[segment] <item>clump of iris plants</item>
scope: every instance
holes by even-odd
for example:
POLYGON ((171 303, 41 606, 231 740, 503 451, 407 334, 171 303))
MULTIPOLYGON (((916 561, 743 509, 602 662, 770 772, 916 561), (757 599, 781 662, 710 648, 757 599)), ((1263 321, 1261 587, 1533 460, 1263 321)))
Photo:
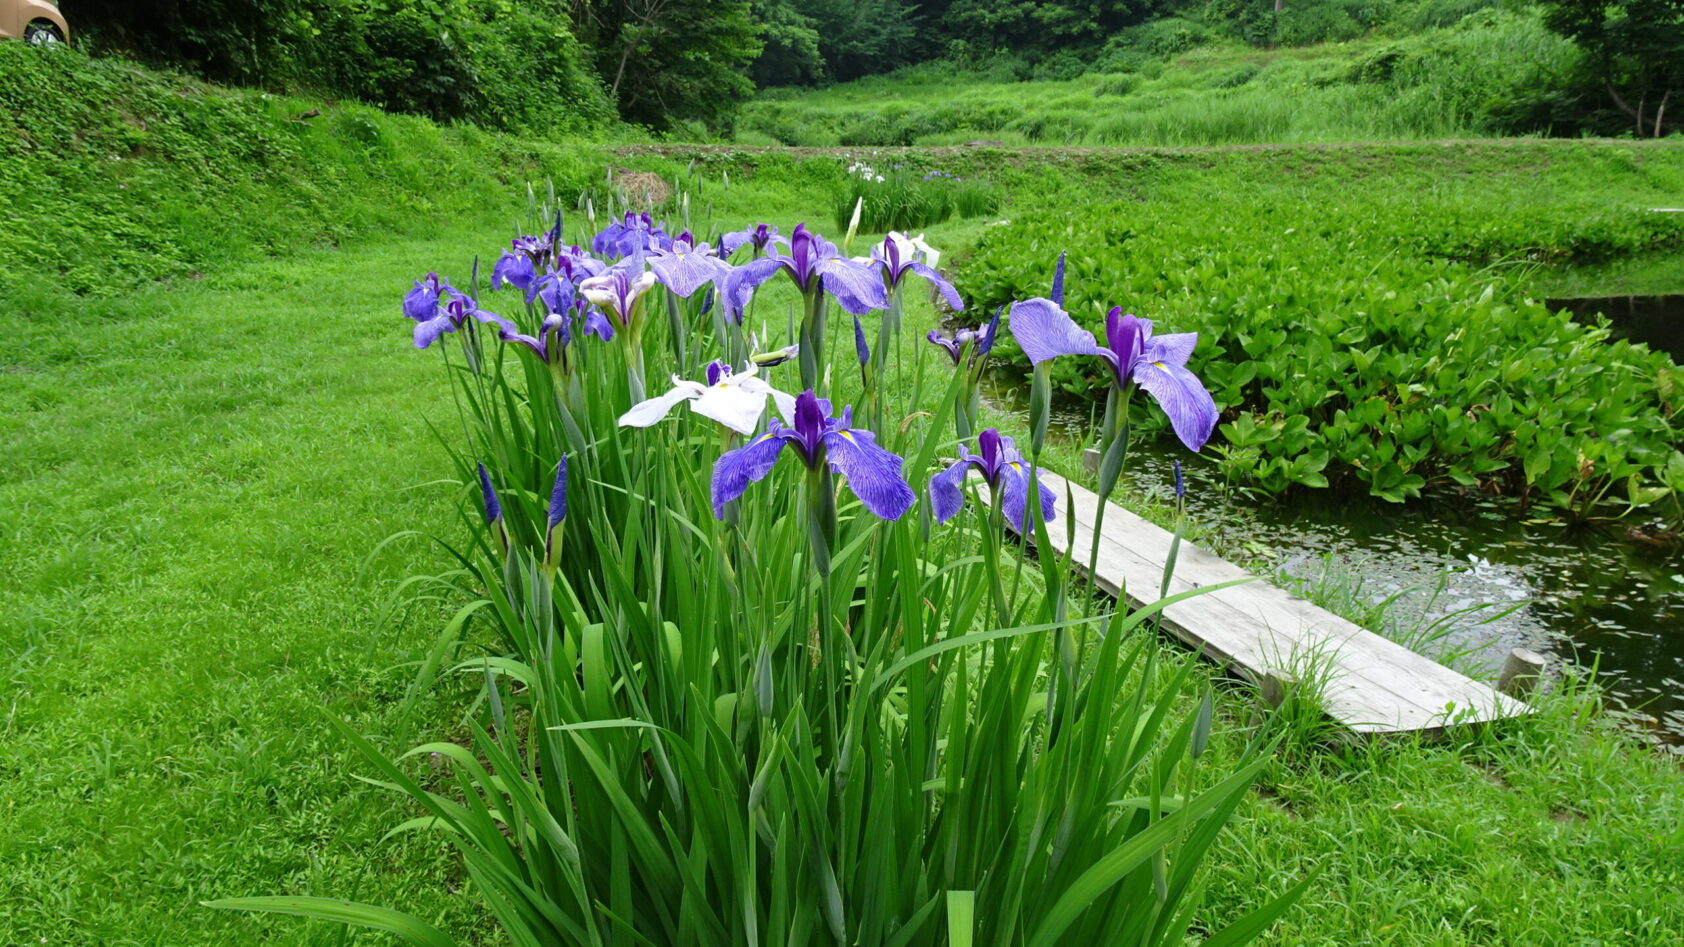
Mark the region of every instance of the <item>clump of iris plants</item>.
MULTIPOLYGON (((441 579, 470 599, 415 685, 449 674, 477 684, 464 741, 425 743, 396 758, 366 736, 342 727, 384 784, 408 801, 403 830, 437 832, 459 850, 474 893, 511 942, 527 944, 695 944, 1182 943, 1197 911, 1203 860, 1270 750, 1253 743, 1231 770, 1200 772, 1212 725, 1210 696, 1189 701, 1191 657, 1166 667, 1146 639, 1150 618, 1185 592, 1138 610, 1073 592, 1070 557, 1046 553, 1028 569, 1015 544, 1049 545, 1062 505, 1038 475, 1046 418, 1031 418, 1025 454, 1012 434, 983 424, 977 390, 994 338, 1005 328, 1035 360, 1093 357, 1111 366, 1104 494, 1114 489, 1127 437, 1123 407, 1138 387, 1154 397, 1194 451, 1216 423, 1209 396, 1184 366, 1197 338, 1114 313, 1103 345, 1062 312, 1062 263, 1050 296, 1019 301, 952 335, 906 338, 906 307, 931 302, 962 313, 966 300, 927 241, 895 232, 853 258, 803 223, 714 229, 627 211, 598 231, 570 234, 559 211, 543 209, 553 225, 514 238, 493 266, 489 298, 429 273, 401 307, 452 385, 457 421, 439 425, 462 469, 460 572, 441 579), (453 777, 442 781, 417 759, 442 761, 453 777)), ((415 944, 455 943, 429 924, 389 908, 298 897, 220 901, 216 906, 306 914, 395 932, 415 944)), ((1230 944, 1254 938, 1304 890, 1302 881, 1219 934, 1230 944)))

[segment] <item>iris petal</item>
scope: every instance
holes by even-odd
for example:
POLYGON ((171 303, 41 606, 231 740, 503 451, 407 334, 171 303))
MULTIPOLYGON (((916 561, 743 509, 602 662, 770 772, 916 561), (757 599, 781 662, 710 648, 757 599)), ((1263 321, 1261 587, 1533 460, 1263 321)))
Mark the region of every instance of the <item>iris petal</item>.
MULTIPOLYGON (((1001 492, 1003 513, 1013 529, 1021 535, 1026 535, 1025 514, 1031 488, 1031 483, 1027 469, 1021 463, 1015 462, 1006 465, 1000 470, 999 485, 1001 492)), ((1033 489, 1038 498, 1043 522, 1051 521, 1055 514, 1055 498, 1052 492, 1036 480, 1033 489)))
POLYGON ((676 248, 673 252, 651 258, 650 265, 662 284, 680 297, 689 298, 698 290, 724 275, 722 262, 707 252, 692 249, 682 250, 676 248))
POLYGON ((456 327, 448 315, 442 313, 432 318, 417 324, 414 330, 414 344, 417 349, 426 349, 443 334, 456 331, 456 327))
POLYGON ((744 310, 753 296, 755 289, 786 268, 781 260, 774 258, 759 258, 730 271, 720 283, 721 296, 728 315, 740 323, 744 310))
POLYGON ((1184 367, 1164 362, 1142 359, 1135 369, 1134 379, 1156 399, 1168 417, 1177 436, 1190 450, 1199 451, 1214 429, 1218 414, 1214 400, 1196 376, 1184 367))
POLYGON ((839 259, 825 259, 818 264, 818 270, 824 290, 832 295, 843 309, 853 314, 858 315, 887 308, 888 304, 883 283, 875 268, 869 268, 853 262, 839 259))
POLYGON ((753 391, 743 386, 717 385, 705 389, 691 404, 691 410, 743 435, 752 435, 764 413, 767 395, 765 391, 753 391))
POLYGON ((923 277, 929 282, 940 292, 950 308, 957 310, 964 310, 964 304, 962 299, 951 283, 932 267, 920 262, 913 261, 905 265, 905 268, 923 277))
POLYGON ((1189 332, 1150 336, 1145 342, 1144 353, 1144 360, 1161 362, 1174 367, 1185 366, 1196 345, 1198 333, 1189 332))
POLYGON ((618 425, 642 428, 651 426, 666 417, 675 406, 683 401, 701 397, 703 387, 695 383, 674 378, 675 387, 666 393, 643 401, 635 405, 618 419, 618 425))
POLYGON ((742 447, 724 453, 715 464, 711 485, 714 510, 717 518, 723 519, 725 505, 740 497, 750 484, 764 478, 774 467, 782 450, 790 441, 789 431, 775 431, 760 435, 742 447))
POLYGON ((973 465, 973 460, 962 459, 931 478, 929 486, 932 510, 937 523, 945 523, 961 510, 964 502, 963 483, 970 469, 973 465))
POLYGON ((826 433, 824 437, 827 458, 831 466, 841 473, 868 511, 886 520, 896 520, 913 504, 916 496, 901 474, 902 458, 874 444, 874 435, 867 431, 844 428, 826 433))
POLYGON ((1098 346, 1092 333, 1080 328, 1064 310, 1045 298, 1036 298, 1013 303, 1010 313, 1009 325, 1014 337, 1032 363, 1039 363, 1061 355, 1079 354, 1103 356, 1110 360, 1111 354, 1098 346))
POLYGON ((491 277, 491 287, 495 290, 507 284, 529 293, 536 278, 536 274, 530 259, 523 254, 505 252, 495 265, 491 277))

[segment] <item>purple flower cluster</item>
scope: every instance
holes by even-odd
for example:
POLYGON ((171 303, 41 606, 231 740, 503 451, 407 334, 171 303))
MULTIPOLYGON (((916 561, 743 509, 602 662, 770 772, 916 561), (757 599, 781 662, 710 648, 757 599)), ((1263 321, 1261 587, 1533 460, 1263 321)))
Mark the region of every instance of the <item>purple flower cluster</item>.
MULTIPOLYGON (((826 295, 854 317, 855 352, 864 367, 872 356, 860 315, 899 308, 893 302, 908 275, 924 279, 956 311, 964 308, 957 290, 932 264, 937 252, 920 239, 893 233, 864 258, 847 259, 826 239, 799 224, 788 237, 764 223, 703 242, 686 230, 672 236, 648 214, 627 213, 592 237, 589 250, 563 242, 560 217, 548 233, 515 237, 493 267, 490 287, 519 289, 535 328, 528 333, 431 272, 413 284, 402 303, 420 349, 472 321, 496 327, 500 339, 567 373, 567 350, 583 336, 638 339, 643 296, 658 285, 677 299, 705 298, 691 314, 705 314, 716 302, 738 325, 757 288, 782 273, 816 307, 826 295)), ((807 353, 804 345, 756 355, 757 343, 748 348, 739 379, 727 362, 708 363, 706 384, 688 382, 645 404, 663 408, 628 412, 620 423, 641 427, 644 413, 658 421, 675 398, 707 403, 696 413, 730 420, 730 430, 752 436, 769 395, 778 399, 785 418, 766 417, 763 432, 718 457, 712 480, 712 503, 719 517, 790 448, 811 474, 839 473, 868 511, 886 520, 899 519, 916 500, 897 455, 877 445, 874 433, 854 426, 851 405, 839 413, 810 386, 794 401, 753 376, 755 371, 807 353)), ((1218 416, 1212 396, 1186 367, 1197 334, 1154 335, 1151 322, 1113 308, 1106 319, 1103 345, 1062 309, 1064 260, 1060 255, 1052 298, 1023 300, 1010 305, 1010 329, 1033 364, 1064 355, 1099 357, 1108 367, 1119 390, 1138 385, 1159 401, 1181 441, 1196 451, 1208 440, 1218 416)), ((959 459, 928 482, 935 521, 948 521, 964 506, 963 482, 974 469, 997 495, 1010 526, 1022 533, 1029 508, 1050 520, 1055 499, 1030 473, 1012 440, 991 427, 975 436, 976 454, 964 449, 974 427, 962 425, 959 459)), ((946 336, 933 330, 927 338, 978 377, 1000 330, 1003 305, 987 323, 946 336)), ((565 496, 566 458, 561 459, 546 534, 546 560, 552 560, 565 496)), ((479 479, 487 521, 504 538, 501 508, 488 471, 481 466, 479 479)), ((923 179, 962 180, 946 172, 931 171, 923 179)))

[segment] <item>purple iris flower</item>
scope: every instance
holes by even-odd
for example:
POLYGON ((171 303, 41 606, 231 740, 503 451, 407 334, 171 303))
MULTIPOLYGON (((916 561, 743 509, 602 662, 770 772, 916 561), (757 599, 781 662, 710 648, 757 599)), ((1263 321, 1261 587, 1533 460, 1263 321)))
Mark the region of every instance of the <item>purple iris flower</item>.
POLYGON ((851 407, 844 408, 841 418, 831 417, 831 403, 809 389, 796 398, 794 427, 785 427, 777 418, 768 419, 768 430, 742 447, 727 452, 718 459, 712 479, 713 502, 717 517, 724 519, 724 506, 742 495, 748 486, 769 474, 786 447, 792 447, 810 471, 828 467, 840 473, 868 511, 886 520, 896 520, 915 502, 914 493, 901 474, 902 458, 876 445, 873 433, 851 427, 851 407))
POLYGON ((870 362, 870 353, 859 317, 855 315, 853 319, 854 339, 857 357, 862 368, 870 362))
POLYGON ((484 463, 477 463, 478 474, 482 495, 482 505, 486 523, 496 536, 502 549, 506 554, 508 547, 508 538, 506 529, 502 521, 502 512, 499 499, 484 463))
POLYGON ((494 266, 491 278, 491 285, 493 290, 501 289, 504 285, 511 285, 522 291, 530 302, 535 294, 535 287, 538 281, 537 271, 532 260, 524 254, 506 251, 494 266))
POLYGON ((455 332, 470 318, 482 323, 494 324, 501 330, 513 331, 516 327, 512 322, 494 313, 480 309, 472 298, 439 281, 434 274, 429 274, 427 280, 416 282, 416 288, 406 295, 404 306, 406 315, 417 322, 414 331, 414 343, 417 348, 426 349, 443 334, 455 332), (431 311, 423 308, 430 301, 431 311))
POLYGON ((778 233, 778 228, 760 222, 755 227, 725 234, 719 238, 719 247, 723 256, 729 256, 746 243, 754 247, 754 256, 758 257, 764 253, 769 246, 789 246, 789 240, 778 233))
MULTIPOLYGON (((991 489, 999 492, 1006 518, 1019 534, 1025 534, 1024 520, 1031 484, 1028 467, 1011 438, 1000 435, 997 429, 989 428, 979 433, 977 441, 980 454, 970 454, 961 449, 959 460, 946 470, 931 477, 930 492, 933 512, 938 523, 944 523, 959 512, 964 503, 963 484, 972 466, 980 471, 991 489)), ((1040 506, 1042 522, 1052 521, 1055 509, 1055 495, 1036 479, 1032 484, 1040 506)))
POLYGON ((1003 306, 996 312, 989 323, 973 329, 963 328, 956 331, 951 339, 945 337, 937 330, 931 330, 926 337, 928 341, 944 349, 957 367, 964 358, 966 346, 974 343, 974 350, 971 356, 973 361, 989 354, 997 337, 1003 306))
POLYGON ((562 454, 559 459, 546 519, 545 546, 544 565, 552 571, 558 565, 560 548, 558 529, 565 518, 567 511, 567 493, 568 463, 566 454, 562 454))
POLYGON ((707 243, 695 244, 691 236, 686 232, 673 240, 670 250, 664 251, 650 257, 649 264, 659 281, 679 297, 688 298, 703 287, 722 279, 732 268, 714 253, 707 243))
POLYGON ((552 313, 544 319, 536 336, 505 330, 499 334, 503 342, 523 345, 536 354, 539 359, 548 364, 563 358, 565 350, 572 340, 568 317, 558 313, 552 313))
POLYGON ((414 288, 405 295, 403 305, 405 315, 418 322, 427 321, 436 315, 441 295, 447 293, 454 294, 455 290, 435 273, 429 272, 424 278, 414 281, 414 288))
POLYGON ((533 300, 540 274, 549 260, 554 248, 555 233, 536 236, 527 235, 514 238, 511 242, 511 249, 503 253, 493 268, 491 284, 493 290, 501 289, 505 285, 512 285, 524 292, 529 303, 533 300))
POLYGON ((1064 285, 1066 266, 1066 251, 1061 251, 1056 266, 1051 288, 1050 298, 1054 304, 1062 307, 1064 303, 1064 285))
POLYGON ((951 283, 932 267, 917 259, 914 253, 903 254, 903 242, 910 248, 911 244, 898 234, 891 233, 881 244, 872 247, 869 265, 880 268, 889 294, 898 289, 906 274, 910 272, 924 278, 941 293, 948 305, 955 310, 964 310, 963 301, 951 283))
POLYGON ((926 337, 928 341, 941 347, 946 351, 956 366, 960 363, 964 355, 965 347, 975 342, 977 335, 976 330, 963 328, 956 331, 952 339, 944 337, 939 330, 931 330, 926 337))
POLYGON ((627 212, 623 221, 612 223, 596 235, 592 242, 592 250, 601 257, 624 257, 638 255, 650 251, 671 249, 673 239, 663 231, 660 224, 654 223, 648 213, 627 212))
POLYGON ((625 331, 636 323, 641 310, 642 296, 655 285, 657 275, 644 269, 641 259, 623 260, 603 274, 586 279, 579 283, 578 290, 588 301, 608 315, 615 331, 625 331))
POLYGON ((882 279, 869 267, 840 257, 835 246, 801 225, 797 226, 790 239, 789 252, 782 254, 773 253, 734 269, 721 286, 722 297, 735 313, 740 313, 755 289, 781 272, 788 274, 801 294, 809 297, 821 289, 835 297, 841 307, 854 315, 887 308, 888 303, 882 279))
POLYGON ((1080 328, 1063 309, 1043 297, 1012 304, 1011 326, 1014 337, 1032 363, 1036 364, 1061 355, 1092 355, 1105 359, 1120 390, 1135 382, 1151 394, 1165 411, 1177 436, 1192 450, 1198 451, 1209 438, 1219 415, 1214 400, 1196 376, 1185 366, 1197 342, 1197 333, 1182 333, 1154 336, 1152 322, 1113 308, 1106 317, 1106 345, 1098 345, 1093 334, 1080 328))

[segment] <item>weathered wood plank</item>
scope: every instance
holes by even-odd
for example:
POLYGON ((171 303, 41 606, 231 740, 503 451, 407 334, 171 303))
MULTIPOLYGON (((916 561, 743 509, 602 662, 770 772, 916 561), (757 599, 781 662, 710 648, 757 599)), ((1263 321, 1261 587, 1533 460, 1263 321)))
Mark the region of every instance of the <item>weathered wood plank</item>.
MULTIPOLYGON (((1438 730, 1449 724, 1481 722, 1530 712, 1525 704, 1265 582, 1189 542, 1182 541, 1169 593, 1251 578, 1251 582, 1202 594, 1164 609, 1164 628, 1245 678, 1259 683, 1269 676, 1313 677, 1319 683, 1325 708, 1333 718, 1353 730, 1364 733, 1438 730)), ((1157 600, 1173 535, 1112 503, 1106 510, 1094 579, 1099 588, 1138 607, 1157 600)), ((1048 471, 1042 479, 1059 497, 1059 520, 1049 525, 1049 540, 1058 554, 1075 547, 1072 562, 1080 573, 1086 574, 1098 504, 1097 495, 1048 471)))

